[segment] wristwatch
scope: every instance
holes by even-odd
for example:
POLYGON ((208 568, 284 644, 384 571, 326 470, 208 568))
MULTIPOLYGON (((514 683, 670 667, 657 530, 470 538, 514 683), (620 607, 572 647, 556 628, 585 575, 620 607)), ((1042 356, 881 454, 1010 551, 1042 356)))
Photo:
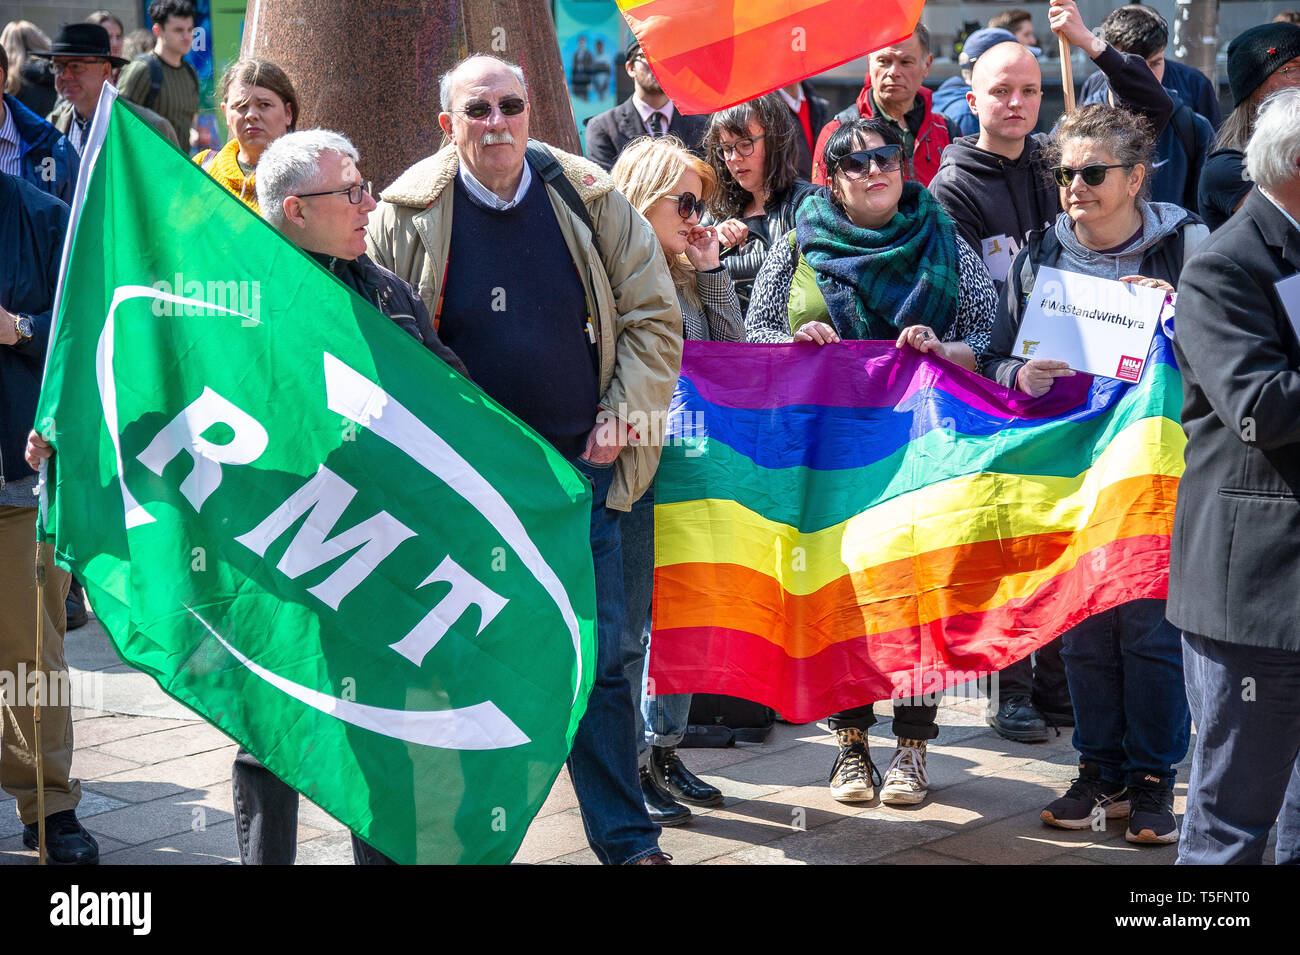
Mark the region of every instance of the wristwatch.
POLYGON ((15 315, 14 324, 19 344, 31 339, 33 335, 33 326, 32 321, 29 317, 20 315, 15 315))

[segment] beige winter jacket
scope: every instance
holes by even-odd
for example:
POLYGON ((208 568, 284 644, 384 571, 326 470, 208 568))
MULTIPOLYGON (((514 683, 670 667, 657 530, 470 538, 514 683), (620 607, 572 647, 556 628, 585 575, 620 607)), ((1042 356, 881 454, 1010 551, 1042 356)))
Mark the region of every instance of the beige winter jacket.
MULTIPOLYGON (((615 188, 611 177, 591 161, 550 147, 587 208, 599 240, 593 244, 591 232, 552 188, 547 190, 562 233, 584 283, 590 315, 594 313, 599 358, 600 408, 624 419, 638 434, 640 440, 620 453, 606 505, 626 512, 650 485, 660 458, 664 419, 678 376, 682 352, 682 317, 666 261, 653 229, 615 188)), ((449 251, 454 189, 449 188, 458 172, 458 155, 451 145, 408 169, 380 196, 382 200, 370 218, 366 238, 371 259, 395 272, 417 290, 432 315, 436 313, 449 251)), ((473 264, 477 268, 510 267, 510 250, 503 249, 499 260, 473 264)), ((545 287, 545 276, 537 276, 538 286, 545 287)), ((533 188, 543 185, 535 176, 533 188)))

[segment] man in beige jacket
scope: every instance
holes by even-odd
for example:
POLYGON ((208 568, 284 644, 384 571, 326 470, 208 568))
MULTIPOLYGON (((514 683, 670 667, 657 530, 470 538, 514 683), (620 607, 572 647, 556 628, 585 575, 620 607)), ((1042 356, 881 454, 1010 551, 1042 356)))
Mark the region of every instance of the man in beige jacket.
POLYGON ((621 670, 620 639, 625 611, 619 518, 649 486, 658 462, 663 419, 676 383, 682 351, 682 320, 673 283, 655 234, 597 165, 528 140, 528 92, 521 69, 494 57, 477 55, 462 61, 440 79, 441 124, 449 144, 405 172, 385 192, 367 227, 369 255, 415 287, 429 309, 441 339, 462 357, 476 385, 536 429, 593 482, 592 545, 596 579, 598 644, 597 677, 568 762, 591 846, 605 864, 666 863, 657 846, 658 829, 646 812, 638 780, 631 690, 621 670))

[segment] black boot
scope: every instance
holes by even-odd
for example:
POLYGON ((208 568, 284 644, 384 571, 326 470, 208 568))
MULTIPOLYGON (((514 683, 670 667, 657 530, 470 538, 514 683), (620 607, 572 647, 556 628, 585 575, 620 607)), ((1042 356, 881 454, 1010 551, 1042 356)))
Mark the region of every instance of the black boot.
POLYGON ((657 786, 648 766, 640 769, 640 779, 644 802, 651 821, 666 827, 680 825, 690 820, 692 814, 688 808, 676 802, 672 797, 657 786))
POLYGON ((664 747, 652 746, 650 765, 654 780, 660 789, 668 793, 676 800, 691 805, 706 807, 721 805, 724 798, 719 789, 699 779, 686 768, 678 755, 675 747, 664 747))
POLYGON ((988 716, 987 721, 1002 738, 1020 742, 1043 742, 1049 738, 1046 721, 1027 696, 1015 695, 1002 701, 995 715, 988 716))
POLYGON ((89 620, 85 607, 83 588, 74 576, 71 580, 69 593, 65 601, 66 630, 73 630, 85 626, 89 620))

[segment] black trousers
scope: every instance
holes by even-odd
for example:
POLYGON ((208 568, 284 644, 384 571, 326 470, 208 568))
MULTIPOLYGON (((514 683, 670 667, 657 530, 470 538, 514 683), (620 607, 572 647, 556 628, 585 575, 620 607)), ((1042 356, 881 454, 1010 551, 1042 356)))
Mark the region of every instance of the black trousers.
MULTIPOLYGON (((894 735, 901 739, 933 740, 939 735, 936 721, 937 705, 921 705, 914 699, 894 700, 894 716, 892 728, 894 735)), ((877 722, 872 706, 868 705, 834 713, 827 720, 832 731, 849 728, 867 729, 877 722)))

